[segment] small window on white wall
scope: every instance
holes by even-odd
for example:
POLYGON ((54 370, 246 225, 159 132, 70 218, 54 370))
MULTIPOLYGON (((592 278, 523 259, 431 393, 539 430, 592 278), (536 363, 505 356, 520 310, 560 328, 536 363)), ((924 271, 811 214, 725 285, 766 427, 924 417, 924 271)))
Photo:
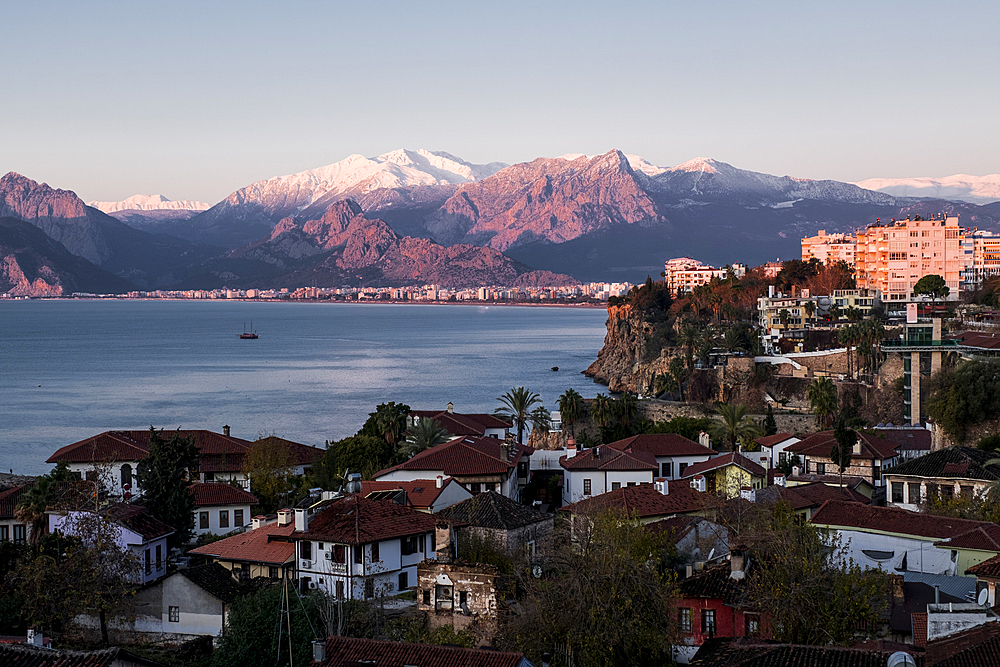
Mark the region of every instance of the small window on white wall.
POLYGON ((179 615, 179 606, 169 606, 168 610, 169 612, 169 622, 180 622, 179 615))

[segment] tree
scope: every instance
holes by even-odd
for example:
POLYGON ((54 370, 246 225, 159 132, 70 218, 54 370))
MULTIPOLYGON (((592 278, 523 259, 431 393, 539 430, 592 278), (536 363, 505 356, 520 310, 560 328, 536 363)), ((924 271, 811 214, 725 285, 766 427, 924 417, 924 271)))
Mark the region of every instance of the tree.
POLYGON ((786 309, 781 309, 778 314, 778 318, 780 323, 783 327, 787 325, 789 321, 790 316, 790 312, 786 309))
POLYGON ((682 402, 684 398, 683 384, 687 377, 687 370, 682 361, 676 357, 671 359, 668 368, 670 374, 674 379, 677 384, 679 392, 679 398, 682 402))
POLYGON ((928 274, 919 279, 913 288, 913 294, 929 296, 935 301, 940 298, 944 298, 949 295, 950 290, 945 281, 940 275, 932 274, 928 274))
POLYGON ((537 393, 531 392, 523 387, 513 388, 497 399, 503 405, 495 410, 495 414, 511 421, 517 430, 517 444, 523 444, 523 431, 529 420, 533 406, 543 403, 537 393))
POLYGON ((369 417, 357 435, 364 435, 382 437, 389 445, 397 446, 404 436, 407 426, 407 422, 410 411, 410 406, 403 404, 398 404, 394 402, 390 402, 377 405, 375 412, 369 413, 369 417))
POLYGON ((765 436, 768 436, 777 434, 777 425, 774 417, 772 405, 768 403, 766 415, 762 425, 762 427, 765 436))
POLYGON ((943 428, 945 432, 959 444, 964 441, 968 428, 1000 416, 1000 360, 993 359, 985 361, 966 361, 953 368, 945 368, 931 378, 929 395, 924 404, 928 415, 943 428))
POLYGON ((817 305, 815 301, 809 300, 804 305, 804 309, 806 314, 808 318, 812 318, 816 311, 817 305))
POLYGON ((616 416, 620 424, 627 429, 631 427, 637 416, 639 407, 637 397, 633 393, 626 391, 615 401, 615 408, 616 416))
POLYGON ((617 512, 606 512, 591 516, 577 516, 571 521, 572 531, 562 528, 550 549, 543 577, 523 576, 518 587, 524 591, 516 606, 509 607, 496 642, 499 648, 522 651, 536 664, 540 664, 541 653, 554 650, 573 655, 574 664, 599 667, 660 665, 669 663, 676 630, 676 619, 672 594, 673 575, 666 566, 670 555, 667 534, 648 531, 635 519, 617 512))
POLYGON ((30 541, 34 544, 47 530, 47 517, 46 512, 55 501, 57 493, 56 488, 58 482, 68 482, 74 479, 66 461, 58 461, 50 473, 39 477, 34 485, 22 495, 15 510, 15 515, 19 522, 26 524, 30 527, 30 541))
POLYGON ((394 446, 381 437, 359 434, 333 442, 327 441, 325 454, 318 465, 314 465, 309 476, 310 486, 333 490, 338 489, 343 482, 344 472, 355 472, 361 474, 363 479, 370 479, 377 472, 394 464, 397 451, 394 446))
POLYGON ((198 467, 199 455, 193 439, 181 437, 179 431, 175 431, 168 440, 164 439, 162 433, 151 427, 150 432, 148 455, 139 461, 137 469, 143 502, 150 514, 173 528, 176 532, 169 538, 171 546, 187 543, 193 534, 194 522, 195 500, 190 488, 189 471, 198 467))
POLYGON ((261 437, 253 443, 244 457, 241 470, 250 480, 250 490, 257 497, 260 512, 266 514, 277 511, 283 504, 287 504, 287 496, 293 487, 291 479, 294 473, 294 464, 287 441, 274 436, 261 437))
POLYGON ((823 428, 828 428, 838 407, 837 388, 829 378, 824 377, 815 379, 809 386, 807 394, 811 409, 820 419, 823 428))
POLYGON ((590 410, 590 414, 593 421, 602 429, 609 424, 612 416, 611 406, 608 397, 602 393, 598 393, 591 403, 590 410))
POLYGON ((736 451, 738 442, 754 439, 763 435, 763 429, 749 417, 749 410, 747 406, 739 404, 732 405, 719 402, 715 406, 716 413, 722 417, 721 421, 715 420, 710 427, 710 435, 723 443, 731 451, 736 451))
POLYGON ((843 485, 843 476, 845 471, 851 464, 854 447, 858 439, 858 435, 856 431, 848 426, 846 415, 841 414, 836 421, 834 431, 835 444, 831 445, 831 459, 838 468, 840 476, 840 481, 842 487, 843 485))
POLYGON ((563 425, 570 429, 570 437, 574 437, 574 432, 572 429, 576 422, 580 420, 583 415, 584 409, 584 402, 582 396, 572 388, 565 391, 558 399, 558 407, 563 425))
POLYGON ((415 424, 411 424, 407 429, 405 438, 399 450, 401 457, 407 459, 419 452, 429 448, 448 441, 449 433, 438 421, 427 417, 423 417, 415 424))
POLYGON ((538 406, 531 412, 530 419, 531 417, 532 433, 537 432, 541 434, 546 434, 550 432, 552 421, 550 411, 543 406, 538 406))

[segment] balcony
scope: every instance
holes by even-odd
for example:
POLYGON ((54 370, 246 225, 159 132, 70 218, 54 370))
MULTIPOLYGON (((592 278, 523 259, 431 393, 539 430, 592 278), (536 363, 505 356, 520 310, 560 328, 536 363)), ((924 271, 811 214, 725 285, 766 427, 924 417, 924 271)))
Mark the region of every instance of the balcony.
POLYGON ((960 347, 960 341, 956 340, 911 340, 889 339, 882 341, 880 345, 883 350, 900 350, 904 349, 907 351, 939 351, 943 348, 950 349, 960 347))

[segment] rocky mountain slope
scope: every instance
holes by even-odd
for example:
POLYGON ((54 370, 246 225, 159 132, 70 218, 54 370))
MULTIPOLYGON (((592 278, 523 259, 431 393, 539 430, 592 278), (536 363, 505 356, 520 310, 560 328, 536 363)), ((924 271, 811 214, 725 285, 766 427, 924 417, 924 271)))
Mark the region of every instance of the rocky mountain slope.
POLYGON ((195 277, 198 284, 208 287, 214 282, 243 287, 259 287, 274 284, 330 286, 363 283, 367 285, 398 285, 432 283, 448 286, 469 286, 494 284, 546 286, 576 282, 570 276, 534 271, 494 250, 466 244, 445 247, 427 239, 399 236, 383 220, 366 218, 360 206, 352 200, 344 200, 331 205, 320 218, 313 220, 291 217, 281 220, 269 235, 210 263, 209 272, 195 277))
POLYGON ((73 254, 85 259, 141 288, 166 287, 189 275, 207 259, 219 253, 221 249, 201 245, 163 234, 152 234, 135 229, 85 204, 72 191, 56 189, 12 172, 0 178, 0 216, 14 217, 34 225, 73 254))
POLYGON ((105 271, 86 260, 69 252, 65 247, 48 236, 40 229, 19 219, 10 217, 0 217, 0 293, 8 293, 14 296, 61 296, 76 292, 93 293, 120 293, 135 289, 129 282, 105 271))

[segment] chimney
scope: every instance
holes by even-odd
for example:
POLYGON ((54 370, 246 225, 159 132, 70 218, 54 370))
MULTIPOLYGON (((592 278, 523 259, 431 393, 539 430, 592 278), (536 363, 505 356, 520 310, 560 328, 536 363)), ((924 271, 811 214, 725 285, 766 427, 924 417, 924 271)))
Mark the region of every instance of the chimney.
POLYGON ((447 407, 447 412, 449 413, 453 413, 454 411, 454 405, 452 402, 448 402, 447 407))
POLYGON ((223 432, 224 436, 229 437, 230 435, 230 426, 228 425, 224 425, 223 428, 223 432))
POLYGON ((777 474, 773 476, 773 481, 776 486, 785 487, 786 485, 786 478, 784 474, 777 474))
POLYGON ((313 661, 318 662, 326 661, 326 652, 325 648, 326 640, 321 638, 312 640, 312 649, 313 661))
POLYGON ((436 488, 441 489, 443 486, 443 476, 441 475, 437 475, 436 478, 435 482, 436 484, 436 488))
POLYGON ((262 515, 257 515, 252 518, 252 529, 257 529, 262 527, 266 525, 266 516, 262 515))
POLYGON ((566 448, 567 458, 570 459, 577 455, 577 448, 575 444, 568 444, 566 448))
POLYGON ((295 522, 295 532, 303 532, 307 530, 308 524, 307 508, 297 508, 294 510, 295 522))
POLYGON ((28 645, 39 647, 43 647, 44 643, 44 634, 42 628, 29 627, 26 636, 28 645))
POLYGON ((435 549, 437 553, 437 561, 447 563, 452 562, 452 526, 450 522, 446 521, 437 521, 435 528, 435 549))
POLYGON ((755 490, 748 486, 741 487, 740 495, 742 499, 751 502, 755 502, 755 490))
POLYGON ((685 570, 685 578, 690 578, 693 574, 693 567, 691 564, 687 564, 685 570))
POLYGON ((690 486, 698 491, 703 493, 706 492, 706 479, 703 475, 700 474, 693 476, 690 482, 690 486))
POLYGON ((801 469, 800 466, 793 466, 792 469, 792 476, 798 477, 801 473, 801 469))
POLYGON ((744 567, 745 569, 745 554, 743 548, 735 548, 730 553, 730 557, 731 569, 730 578, 734 580, 742 580, 745 576, 744 567))
POLYGON ((593 457, 596 458, 600 458, 601 454, 601 448, 599 445, 594 447, 593 452, 593 457))
POLYGON ((278 511, 278 525, 281 526, 289 525, 292 521, 292 510, 287 508, 283 508, 278 511))
POLYGON ((932 587, 934 587, 935 594, 935 598, 934 600, 935 604, 940 604, 940 590, 939 585, 936 584, 932 587))
POLYGON ((709 434, 704 431, 700 431, 698 435, 698 443, 705 447, 710 447, 710 438, 709 434))
POLYGON ((667 478, 659 477, 654 479, 654 487, 656 491, 664 495, 668 495, 669 491, 669 487, 667 478))
POLYGON ((852 450, 852 454, 856 456, 861 454, 861 442, 860 435, 856 434, 856 439, 852 450))

